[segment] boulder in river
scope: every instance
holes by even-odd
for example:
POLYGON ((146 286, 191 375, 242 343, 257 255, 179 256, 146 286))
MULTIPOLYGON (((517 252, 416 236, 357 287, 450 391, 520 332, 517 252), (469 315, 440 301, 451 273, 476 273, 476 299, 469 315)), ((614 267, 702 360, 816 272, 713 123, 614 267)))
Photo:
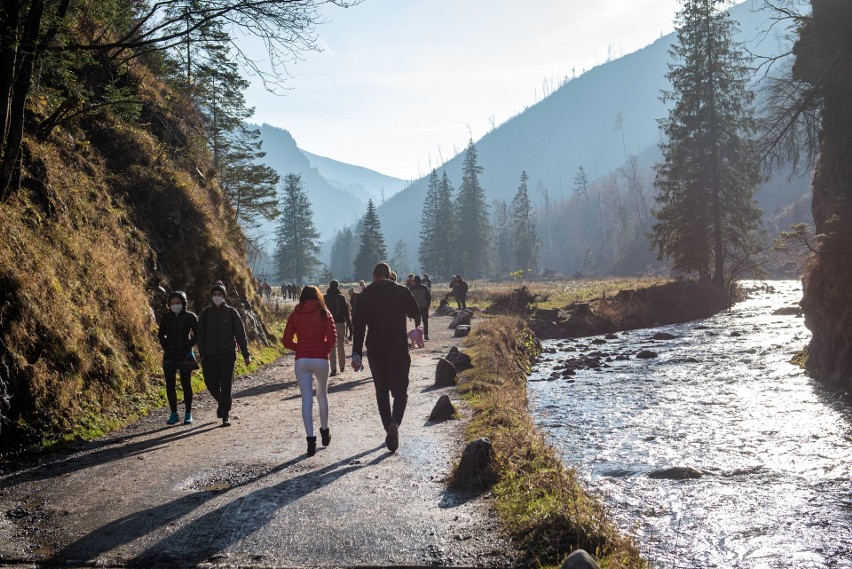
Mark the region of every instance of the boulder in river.
POLYGON ((605 335, 605 339, 618 339, 618 335, 614 333, 609 333, 605 335))
POLYGON ((695 468, 682 466, 674 466, 672 467, 666 468, 653 471, 648 474, 648 477, 654 479, 663 479, 680 480, 701 478, 703 476, 703 472, 695 468))
POLYGON ((429 420, 438 422, 447 420, 457 416, 457 410, 447 394, 442 394, 436 403, 429 417, 429 420))
POLYGON ((776 315, 797 315, 795 316, 801 315, 803 311, 800 306, 785 306, 777 309, 771 314, 776 315))
POLYGON ((435 386, 440 387, 447 387, 456 385, 457 381, 456 380, 457 371, 453 364, 444 358, 440 358, 436 367, 435 382, 435 386))
POLYGON ((642 350, 636 354, 636 358, 641 359, 648 359, 655 358, 659 355, 657 353, 649 350, 642 350))
POLYGON ((576 550, 567 557, 559 569, 600 569, 600 567, 595 560, 589 553, 582 549, 576 550))
POLYGON ((654 340, 671 340, 676 338, 677 337, 669 333, 661 332, 659 332, 653 335, 652 338, 654 340))

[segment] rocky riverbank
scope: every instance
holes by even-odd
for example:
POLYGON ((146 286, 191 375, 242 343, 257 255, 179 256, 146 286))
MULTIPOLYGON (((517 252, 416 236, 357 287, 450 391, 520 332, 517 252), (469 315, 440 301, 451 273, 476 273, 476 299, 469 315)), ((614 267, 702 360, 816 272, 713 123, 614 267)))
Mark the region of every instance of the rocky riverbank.
POLYGON ((724 293, 710 283, 690 281, 678 281, 636 290, 622 290, 612 297, 595 299, 587 303, 573 303, 565 307, 532 311, 527 318, 530 327, 540 340, 583 337, 685 322, 708 317, 726 308, 726 299, 724 293))

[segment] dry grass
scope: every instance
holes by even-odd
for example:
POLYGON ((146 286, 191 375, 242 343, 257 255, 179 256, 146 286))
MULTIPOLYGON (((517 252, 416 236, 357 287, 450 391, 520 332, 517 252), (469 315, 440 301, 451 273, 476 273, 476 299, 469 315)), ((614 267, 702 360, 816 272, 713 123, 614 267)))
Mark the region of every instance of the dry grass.
MULTIPOLYGON (((505 295, 523 285, 527 286, 531 293, 540 295, 535 307, 544 309, 553 308, 563 308, 575 302, 587 302, 592 299, 615 296, 620 290, 645 288, 670 281, 670 279, 651 277, 637 277, 635 278, 621 278, 593 279, 504 281, 500 282, 478 280, 469 282, 470 286, 467 299, 468 305, 476 305, 486 309, 497 296, 505 295)), ((441 286, 432 290, 444 290, 445 286, 441 286)))
POLYGON ((619 533, 609 518, 602 503, 587 493, 575 470, 564 467, 552 448, 535 428, 527 408, 526 381, 531 359, 538 351, 531 333, 520 318, 498 316, 480 322, 465 343, 477 367, 465 373, 460 389, 473 413, 467 439, 488 436, 493 442, 499 480, 492 490, 497 498, 496 508, 514 540, 527 554, 526 563, 530 565, 557 565, 569 553, 578 548, 586 549, 600 560, 602 567, 614 568, 641 567, 645 565, 632 541, 619 533))

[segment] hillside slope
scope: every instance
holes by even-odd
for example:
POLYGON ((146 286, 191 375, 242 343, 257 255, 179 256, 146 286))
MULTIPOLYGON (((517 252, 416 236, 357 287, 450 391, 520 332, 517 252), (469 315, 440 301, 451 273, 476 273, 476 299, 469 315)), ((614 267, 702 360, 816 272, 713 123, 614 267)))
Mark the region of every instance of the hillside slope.
POLYGON ((185 289, 195 312, 207 304, 210 284, 221 278, 229 289, 229 301, 243 311, 250 336, 265 339, 263 320, 250 307, 260 305, 245 263, 245 238, 215 179, 206 144, 191 123, 197 112, 138 63, 118 70, 105 61, 103 71, 116 78, 117 86, 139 97, 138 112, 131 116, 115 114, 106 106, 65 123, 44 140, 31 134, 44 112, 36 97, 25 141, 21 188, 0 207, 4 238, 0 242, 0 447, 88 432, 124 421, 161 396, 160 348, 156 339, 156 323, 165 306, 165 290, 185 289))

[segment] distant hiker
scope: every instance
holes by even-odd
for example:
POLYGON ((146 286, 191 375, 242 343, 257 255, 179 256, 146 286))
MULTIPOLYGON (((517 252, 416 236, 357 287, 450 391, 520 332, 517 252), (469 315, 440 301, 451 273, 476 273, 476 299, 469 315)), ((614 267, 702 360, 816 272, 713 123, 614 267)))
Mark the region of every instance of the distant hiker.
POLYGON ((420 326, 422 321, 424 337, 425 340, 429 340, 429 328, 428 324, 431 301, 431 295, 429 289, 423 284, 420 275, 414 277, 414 284, 410 289, 419 309, 419 316, 414 318, 415 322, 415 328, 420 326))
POLYGON ((416 276, 412 273, 409 273, 406 280, 405 286, 410 289, 414 286, 414 276, 416 276))
POLYGON ((393 282, 397 282, 398 275, 397 274, 395 271, 391 271, 390 276, 390 280, 393 282))
POLYGON ((468 290, 468 285, 461 277, 461 275, 453 275, 452 279, 449 285, 450 292, 445 295, 445 297, 454 296, 456 300, 458 309, 462 309, 466 308, 466 297, 468 290))
POLYGON ((220 280, 211 287, 211 299, 214 304, 202 310, 198 319, 198 343, 204 380, 209 392, 217 402, 217 417, 222 418, 222 427, 230 426, 229 414, 232 406, 232 387, 235 370, 236 354, 235 344, 238 344, 246 365, 250 364, 251 360, 243 321, 236 309, 226 303, 226 288, 220 280))
POLYGON ((392 281, 390 267, 385 263, 378 263, 373 272, 373 282, 359 296, 357 309, 354 313, 352 367, 357 371, 363 369, 362 357, 366 331, 369 327, 366 344, 370 368, 373 378, 379 412, 386 434, 386 446, 390 452, 395 452, 399 444, 399 428, 406 408, 409 379, 410 359, 408 348, 407 323, 406 317, 415 318, 420 314, 413 296, 407 288, 392 281), (393 395, 393 406, 389 399, 393 395))
POLYGON ((428 288, 431 291, 432 284, 428 273, 424 272, 422 276, 422 284, 428 288))
POLYGON ((345 353, 345 341, 347 328, 351 332, 352 324, 350 314, 349 305, 346 299, 341 293, 339 289, 339 282, 336 280, 332 280, 329 285, 328 291, 324 298, 325 304, 334 319, 337 340, 335 349, 332 349, 330 356, 330 365, 331 369, 330 376, 335 376, 337 373, 339 359, 340 372, 343 372, 346 364, 345 353))
POLYGON ((321 426, 320 431, 323 446, 328 446, 331 438, 328 422, 329 408, 327 387, 329 374, 329 356, 335 345, 337 334, 333 316, 327 309, 322 295, 317 287, 305 286, 301 292, 299 303, 288 318, 282 339, 283 346, 295 352, 295 371, 302 399, 302 414, 306 435, 308 456, 313 456, 316 451, 316 438, 313 427, 313 383, 316 378, 316 396, 319 409, 321 426))
POLYGON ((166 424, 173 425, 180 421, 177 410, 176 375, 179 370, 185 408, 184 424, 190 424, 194 421, 191 412, 193 396, 191 380, 192 371, 198 368, 192 349, 197 341, 197 332, 198 318, 194 313, 187 310, 187 297, 183 291, 173 291, 168 298, 169 310, 162 314, 157 337, 163 349, 163 367, 166 384, 166 393, 171 412, 166 424))

